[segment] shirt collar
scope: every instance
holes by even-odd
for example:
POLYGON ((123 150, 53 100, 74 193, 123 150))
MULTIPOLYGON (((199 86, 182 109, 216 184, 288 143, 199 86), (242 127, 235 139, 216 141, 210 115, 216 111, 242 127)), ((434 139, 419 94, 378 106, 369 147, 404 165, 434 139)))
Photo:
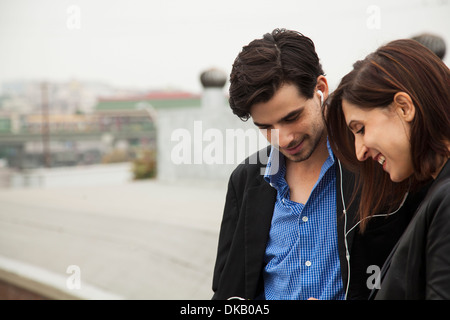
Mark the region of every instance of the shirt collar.
MULTIPOLYGON (((269 183, 273 187, 277 189, 282 186, 286 170, 285 159, 284 155, 275 147, 272 144, 270 154, 266 168, 264 176, 265 181, 269 183)), ((327 137, 327 148, 329 155, 325 163, 329 164, 326 169, 327 169, 333 165, 335 161, 335 158, 333 153, 329 142, 327 137)))
POLYGON ((284 178, 285 173, 286 169, 285 162, 285 156, 276 148, 272 144, 268 162, 266 168, 264 178, 272 187, 278 186, 280 177, 284 178))

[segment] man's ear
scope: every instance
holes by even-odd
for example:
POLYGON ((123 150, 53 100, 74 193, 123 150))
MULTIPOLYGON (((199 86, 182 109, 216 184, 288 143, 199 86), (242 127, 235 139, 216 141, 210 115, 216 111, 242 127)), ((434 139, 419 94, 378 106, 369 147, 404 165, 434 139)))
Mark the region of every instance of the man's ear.
POLYGON ((411 122, 414 119, 415 115, 415 106, 411 99, 410 95, 404 92, 399 92, 395 94, 394 99, 394 103, 396 110, 401 117, 407 122, 411 122))
POLYGON ((325 100, 328 98, 329 90, 328 83, 326 77, 322 75, 320 75, 319 77, 318 75, 317 81, 316 90, 320 90, 323 94, 323 100, 325 100))

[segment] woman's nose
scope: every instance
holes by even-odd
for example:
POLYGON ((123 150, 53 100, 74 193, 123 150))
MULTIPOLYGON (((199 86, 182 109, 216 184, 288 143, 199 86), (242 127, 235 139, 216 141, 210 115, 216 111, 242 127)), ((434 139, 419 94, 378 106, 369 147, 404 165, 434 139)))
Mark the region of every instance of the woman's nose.
POLYGON ((368 159, 369 155, 369 150, 365 145, 360 139, 356 139, 358 140, 355 140, 355 148, 356 156, 359 161, 364 161, 368 159))

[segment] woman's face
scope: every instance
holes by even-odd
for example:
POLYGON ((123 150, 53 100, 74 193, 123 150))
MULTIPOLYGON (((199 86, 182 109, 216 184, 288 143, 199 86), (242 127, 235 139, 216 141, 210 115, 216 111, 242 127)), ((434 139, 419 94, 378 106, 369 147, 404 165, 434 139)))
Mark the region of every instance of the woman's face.
POLYGON ((411 157, 410 136, 410 123, 403 117, 401 108, 395 107, 394 103, 385 108, 364 109, 343 99, 342 106, 347 125, 353 133, 355 137, 355 146, 356 156, 359 161, 364 161, 371 158, 379 164, 389 174, 392 181, 399 182, 404 180, 413 174, 414 171, 411 157))

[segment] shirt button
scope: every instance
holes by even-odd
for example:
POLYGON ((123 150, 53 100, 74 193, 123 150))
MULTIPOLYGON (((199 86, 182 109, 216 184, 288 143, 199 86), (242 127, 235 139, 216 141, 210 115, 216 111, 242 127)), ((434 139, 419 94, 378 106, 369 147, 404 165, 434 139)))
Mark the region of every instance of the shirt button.
POLYGON ((306 261, 305 264, 307 267, 311 266, 311 262, 310 261, 306 261))
POLYGON ((308 217, 307 216, 303 216, 302 219, 303 222, 307 222, 308 221, 308 217))

